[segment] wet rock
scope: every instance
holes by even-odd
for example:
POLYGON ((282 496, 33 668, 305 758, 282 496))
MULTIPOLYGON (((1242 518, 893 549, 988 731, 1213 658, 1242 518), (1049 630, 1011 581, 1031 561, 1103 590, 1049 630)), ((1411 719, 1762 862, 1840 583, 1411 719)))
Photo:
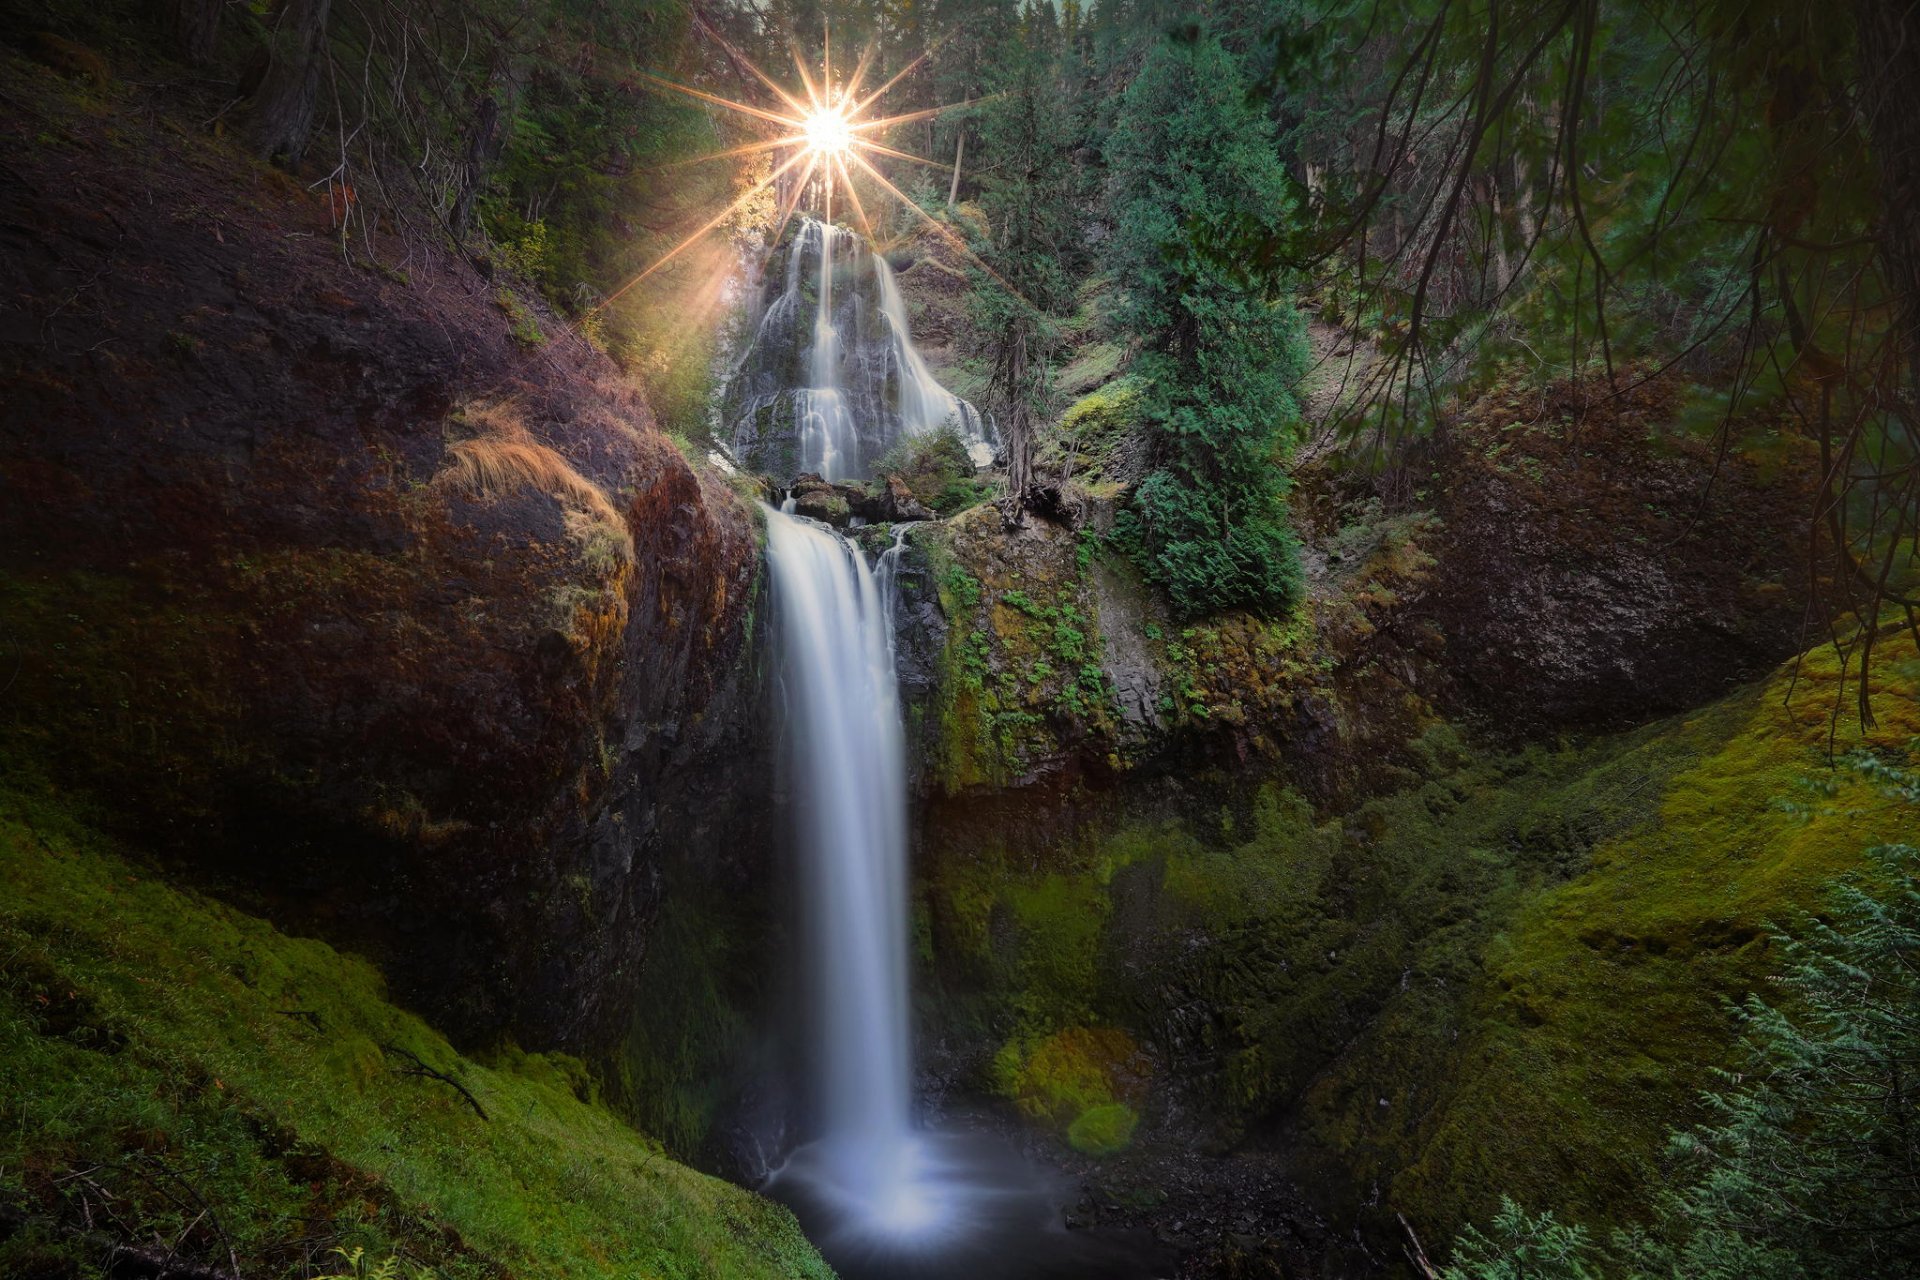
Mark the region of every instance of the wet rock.
MULTIPOLYGON (((0 191, 0 497, 0 592, 8 601, 8 701, 0 754, 101 799, 117 826, 181 873, 237 895, 296 932, 317 932, 381 962, 398 997, 464 1041, 601 1051, 626 1030, 660 905, 693 875, 742 880, 767 842, 761 687, 745 652, 756 611, 757 555, 746 505, 687 466, 613 366, 580 343, 557 338, 531 360, 510 335, 489 287, 463 258, 416 256, 410 278, 344 262, 326 204, 208 141, 75 116, 76 144, 12 158, 0 191), (478 483, 461 466, 479 448, 493 463, 531 456, 568 484, 478 483), (78 215, 58 195, 79 189, 91 207, 78 215)), ((401 261, 409 246, 380 236, 354 256, 401 261)))
POLYGON ((935 513, 918 500, 902 478, 897 475, 887 475, 879 484, 879 490, 859 513, 871 521, 892 523, 925 521, 936 518, 935 513))
POLYGON ((853 501, 865 499, 864 493, 855 486, 831 483, 811 473, 798 476, 790 491, 796 514, 838 527, 844 527, 854 513, 853 501))
POLYGON ((920 503, 900 477, 890 475, 870 485, 851 482, 830 482, 808 472, 798 477, 791 488, 796 514, 838 527, 844 527, 856 521, 868 524, 915 522, 936 519, 935 513, 920 503))

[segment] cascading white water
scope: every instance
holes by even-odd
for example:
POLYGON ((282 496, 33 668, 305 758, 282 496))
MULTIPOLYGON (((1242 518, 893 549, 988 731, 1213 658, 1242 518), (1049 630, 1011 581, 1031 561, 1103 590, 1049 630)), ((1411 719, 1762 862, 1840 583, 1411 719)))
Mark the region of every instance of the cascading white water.
POLYGON ((729 371, 716 413, 741 464, 785 478, 812 471, 829 479, 858 479, 903 436, 926 435, 950 423, 959 431, 976 465, 988 465, 995 451, 993 428, 972 405, 943 387, 912 340, 907 303, 888 263, 849 231, 815 219, 799 219, 786 250, 778 293, 764 289, 752 335, 729 371))
POLYGON ((951 423, 965 442, 976 466, 990 465, 996 452, 980 415, 973 405, 956 396, 936 379, 912 339, 905 299, 884 254, 872 254, 881 311, 887 326, 898 391, 898 409, 904 434, 926 436, 951 423))
POLYGON ((902 543, 899 533, 876 574, 849 540, 814 522, 767 508, 768 541, 789 711, 789 756, 798 821, 805 915, 803 934, 815 1005, 814 1080, 817 1138, 793 1154, 784 1171, 833 1208, 839 1231, 869 1242, 915 1238, 949 1215, 935 1166, 912 1122, 908 974, 904 747, 893 651, 891 586, 902 543))
MULTIPOLYGON (((802 969, 810 996, 805 1044, 811 1075, 810 1140, 791 1152, 766 1187, 793 1206, 811 1236, 846 1280, 1078 1277, 1112 1280, 1139 1275, 1137 1260, 1060 1229, 1059 1188, 1003 1144, 976 1132, 915 1127, 910 1031, 905 751, 895 663, 895 596, 905 550, 905 525, 871 570, 856 544, 824 525, 793 515, 791 497, 779 511, 767 508, 768 550, 789 720, 786 734, 803 898, 802 969)), ((834 478, 888 436, 875 423, 891 420, 893 433, 932 431, 950 419, 979 437, 979 415, 938 385, 907 333, 905 304, 884 261, 874 258, 884 332, 853 294, 835 320, 833 246, 847 234, 810 221, 789 256, 787 288, 762 317, 757 343, 798 354, 789 338, 801 311, 801 264, 811 250, 819 270, 811 346, 805 361, 755 363, 739 400, 749 421, 791 394, 799 407, 801 468, 834 478), (778 383, 782 367, 789 381, 803 375, 813 385, 801 390, 778 383), (851 362, 840 329, 857 336, 851 362), (898 387, 897 405, 880 393, 898 387)))
POLYGON ((906 979, 905 790, 901 725, 887 612, 875 578, 855 546, 820 525, 768 510, 769 553, 787 674, 794 780, 807 908, 806 934, 819 1006, 817 1103, 821 1131, 835 1148, 827 1157, 837 1182, 864 1198, 877 1199, 898 1176, 897 1163, 912 1133, 906 979))
POLYGON ((859 445, 855 425, 841 384, 842 344, 834 318, 833 279, 836 247, 845 235, 832 224, 809 219, 801 227, 790 270, 794 272, 810 247, 818 259, 815 314, 808 363, 809 385, 796 394, 796 408, 801 441, 800 470, 813 472, 828 480, 847 479, 858 465, 859 445))

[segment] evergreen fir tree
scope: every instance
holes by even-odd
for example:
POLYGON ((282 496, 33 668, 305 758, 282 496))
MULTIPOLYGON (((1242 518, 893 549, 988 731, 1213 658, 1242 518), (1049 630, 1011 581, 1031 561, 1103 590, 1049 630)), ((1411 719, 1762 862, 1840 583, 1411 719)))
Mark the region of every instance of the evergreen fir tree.
POLYGON ((1115 230, 1108 264, 1124 292, 1119 319, 1143 344, 1134 370, 1148 387, 1145 410, 1155 467, 1136 487, 1116 533, 1149 579, 1165 587, 1177 611, 1187 617, 1232 607, 1278 610, 1292 600, 1298 585, 1297 545, 1287 523, 1284 463, 1298 414, 1290 391, 1305 365, 1304 323, 1296 310, 1265 295, 1253 282, 1197 246, 1229 227, 1263 226, 1277 233, 1291 201, 1269 123, 1249 100, 1238 65, 1217 37, 1205 32, 1158 42, 1128 90, 1108 151, 1115 230))

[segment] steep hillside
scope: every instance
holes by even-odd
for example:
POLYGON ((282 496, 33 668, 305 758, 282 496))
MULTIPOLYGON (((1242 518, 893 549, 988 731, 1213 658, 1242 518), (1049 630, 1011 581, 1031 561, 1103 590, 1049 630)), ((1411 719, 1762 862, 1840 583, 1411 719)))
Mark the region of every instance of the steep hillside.
POLYGON ((0 1079, 11 1119, 0 1139, 0 1272, 17 1277, 81 1277, 106 1257, 111 1275, 367 1274, 392 1263, 446 1277, 597 1277, 613 1274, 715 1279, 830 1276, 786 1210, 679 1164, 607 1111, 579 1060, 502 1047, 466 1058, 426 1023, 389 1002, 384 978, 363 959, 279 930, 258 917, 175 887, 91 827, 69 798, 50 787, 16 783, 0 796, 0 1079))

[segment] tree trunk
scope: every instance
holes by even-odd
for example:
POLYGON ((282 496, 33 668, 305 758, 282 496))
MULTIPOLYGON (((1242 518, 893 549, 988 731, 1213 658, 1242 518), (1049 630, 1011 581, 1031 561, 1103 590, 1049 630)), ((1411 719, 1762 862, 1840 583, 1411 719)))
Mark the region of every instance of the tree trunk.
POLYGON ((960 124, 956 144, 956 152, 947 205, 950 209, 957 203, 962 171, 962 163, 966 130, 965 121, 960 124))
POLYGON ((471 223, 473 203, 484 182, 487 171, 499 154, 501 142, 499 102, 490 92, 477 101, 468 134, 459 187, 449 218, 449 227, 456 241, 463 239, 471 223))
POLYGON ((178 50, 195 66, 204 66, 212 60, 225 0, 170 0, 168 17, 170 30, 178 50))
POLYGON ((274 19, 268 36, 267 65, 250 113, 255 152, 262 158, 279 160, 290 168, 297 166, 311 136, 321 73, 326 55, 327 25, 331 0, 284 0, 274 19))
POLYGON ((1033 448, 1030 405, 1026 383, 1028 331, 1024 323, 1017 322, 1005 363, 1008 409, 1006 427, 1007 491, 1000 504, 1003 523, 1009 528, 1023 525, 1032 486, 1033 448))

